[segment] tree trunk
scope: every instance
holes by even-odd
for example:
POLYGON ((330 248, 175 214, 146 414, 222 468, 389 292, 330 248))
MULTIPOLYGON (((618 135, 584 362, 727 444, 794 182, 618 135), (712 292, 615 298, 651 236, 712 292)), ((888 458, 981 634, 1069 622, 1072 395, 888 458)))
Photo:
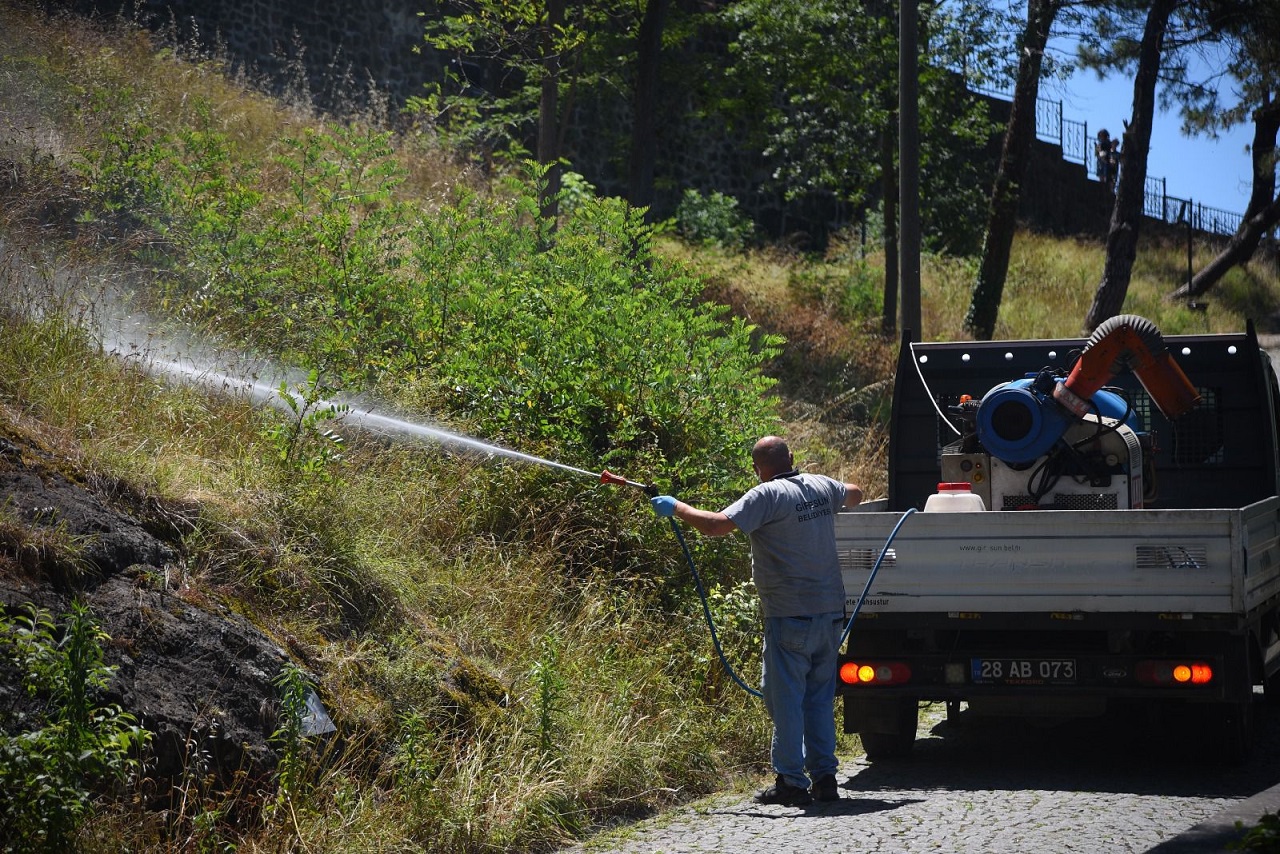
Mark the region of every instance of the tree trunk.
POLYGON ((645 221, 651 221, 657 144, 656 139, 656 100, 664 24, 669 0, 647 0, 637 39, 637 61, 635 87, 633 95, 632 133, 629 172, 629 201, 634 205, 645 209, 645 221))
POLYGON ((564 23, 565 0, 546 0, 546 20, 543 36, 542 58, 543 70, 540 93, 538 135, 536 156, 538 162, 547 168, 546 179, 539 198, 542 219, 550 230, 554 230, 554 222, 558 214, 558 199, 561 183, 561 166, 559 162, 559 115, 558 92, 560 80, 560 59, 554 41, 556 32, 564 23))
POLYGON ((971 303, 963 325, 978 340, 990 340, 993 336, 1006 278, 1013 239, 1016 229, 1021 187, 1029 162, 1036 129, 1036 104, 1044 51, 1052 24, 1059 8, 1059 0, 1030 0, 1022 40, 1017 80, 988 211, 986 232, 978 277, 971 296, 971 303))
POLYGON ((890 113, 890 118, 882 132, 881 139, 881 174, 883 218, 884 280, 882 319, 881 326, 885 333, 893 333, 897 330, 898 292, 898 249, 897 208, 898 190, 895 159, 896 139, 893 128, 897 127, 897 113, 890 113))
POLYGON ((1233 267, 1248 261, 1257 249, 1263 236, 1280 221, 1280 200, 1276 200, 1276 142, 1280 129, 1280 101, 1268 101, 1254 113, 1255 130, 1251 149, 1253 170, 1251 196, 1240 225, 1226 247, 1187 283, 1172 293, 1170 299, 1194 298, 1204 293, 1212 287, 1233 267))
MULTIPOLYGON (((881 328, 887 334, 895 334, 898 326, 899 269, 898 204, 899 200, 898 165, 897 160, 899 119, 897 86, 883 92, 881 104, 886 115, 880 134, 879 168, 883 220, 882 241, 884 256, 884 272, 881 328)), ((867 11, 883 22, 886 33, 896 28, 897 7, 892 0, 870 0, 867 11)), ((878 73, 886 80, 893 80, 898 68, 885 57, 878 73)))
POLYGON ((1125 125, 1120 152, 1120 172, 1109 230, 1103 276, 1084 322, 1085 331, 1090 333, 1106 320, 1121 312, 1131 277, 1145 201, 1147 164, 1155 105, 1155 90, 1161 63, 1164 37, 1172 12, 1181 0, 1155 0, 1148 11, 1140 47, 1134 85, 1132 119, 1125 125))

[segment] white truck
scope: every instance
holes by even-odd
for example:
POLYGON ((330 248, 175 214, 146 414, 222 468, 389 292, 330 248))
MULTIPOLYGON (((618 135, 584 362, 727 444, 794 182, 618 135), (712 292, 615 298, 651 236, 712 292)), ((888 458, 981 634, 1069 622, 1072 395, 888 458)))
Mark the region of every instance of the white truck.
POLYGON ((841 662, 844 730, 859 734, 869 759, 902 756, 913 747, 920 702, 945 702, 949 718, 965 703, 972 713, 1086 717, 1117 708, 1174 722, 1217 757, 1241 759, 1248 753, 1256 687, 1268 701, 1280 699, 1280 478, 1277 376, 1251 325, 1241 334, 1163 336, 1147 320, 1127 314, 1102 325, 1090 339, 902 344, 892 410, 888 497, 838 515, 836 524, 850 616, 857 612, 841 662), (979 512, 919 512, 942 483, 966 484, 986 508, 979 512))

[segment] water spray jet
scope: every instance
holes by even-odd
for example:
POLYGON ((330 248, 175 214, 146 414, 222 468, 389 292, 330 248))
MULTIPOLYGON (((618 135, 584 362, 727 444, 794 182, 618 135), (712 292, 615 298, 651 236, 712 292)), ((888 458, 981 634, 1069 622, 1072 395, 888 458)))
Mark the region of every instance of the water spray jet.
MULTIPOLYGON (((212 358, 197 358, 175 352, 177 348, 166 348, 150 335, 144 345, 127 335, 104 335, 103 350, 123 358, 137 358, 141 367, 151 374, 189 385, 203 386, 215 392, 246 396, 256 405, 267 404, 295 412, 309 403, 300 395, 289 389, 288 380, 270 382, 254 376, 240 376, 214 366, 212 358), (292 406, 286 406, 286 397, 292 400, 292 406)), ((321 409, 332 407, 342 413, 341 422, 386 438, 417 440, 467 449, 491 456, 499 456, 590 478, 599 483, 640 488, 649 498, 659 494, 656 486, 636 482, 605 470, 599 473, 506 448, 417 421, 378 412, 371 406, 353 400, 311 400, 309 405, 321 409)))

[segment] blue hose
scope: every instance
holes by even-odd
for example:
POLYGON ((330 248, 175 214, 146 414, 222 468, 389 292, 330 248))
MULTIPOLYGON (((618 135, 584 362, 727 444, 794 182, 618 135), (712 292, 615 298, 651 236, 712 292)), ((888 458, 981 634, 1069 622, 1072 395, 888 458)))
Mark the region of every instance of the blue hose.
MULTIPOLYGON (((667 519, 680 545, 692 575, 715 650, 724 669, 737 685, 753 697, 762 698, 762 693, 746 684, 729 662, 722 648, 709 606, 708 599, 702 580, 680 528, 672 516, 667 519)), ((838 648, 843 647, 865 600, 870 587, 891 545, 906 519, 917 511, 913 508, 908 508, 904 513, 891 532, 873 566, 863 590, 841 635, 838 648)))
POLYGON ((750 695, 759 698, 763 697, 762 693, 746 684, 729 662, 723 651, 709 606, 708 601, 699 572, 697 570, 680 528, 673 517, 668 517, 672 530, 680 544, 694 580, 696 589, 702 605, 704 616, 708 626, 715 650, 725 670, 735 683, 750 695))

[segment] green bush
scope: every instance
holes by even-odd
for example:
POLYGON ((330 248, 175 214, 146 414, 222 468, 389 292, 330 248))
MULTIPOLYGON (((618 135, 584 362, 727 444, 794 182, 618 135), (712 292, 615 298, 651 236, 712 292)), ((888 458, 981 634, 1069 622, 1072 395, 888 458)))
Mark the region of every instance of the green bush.
MULTIPOLYGON (((171 243, 169 306, 181 315, 303 369, 322 372, 337 390, 379 391, 411 409, 472 424, 484 437, 592 469, 600 465, 642 470, 679 468, 682 484, 740 485, 744 449, 775 422, 761 367, 781 343, 700 299, 703 284, 684 270, 664 263, 651 251, 652 227, 623 202, 577 192, 554 231, 537 214, 546 171, 536 166, 503 197, 462 194, 427 213, 397 198, 405 178, 389 134, 338 125, 287 139, 282 153, 268 166, 235 162, 234 153, 215 132, 185 133, 175 140, 158 131, 136 136, 128 157, 114 157, 101 198, 106 214, 125 188, 162 174, 167 194, 147 201, 165 207, 151 218, 171 243), (285 191, 267 192, 273 181, 285 191)), ((728 198, 715 195, 702 209, 700 233, 738 241, 751 231, 728 198)))
POLYGON ((695 190, 686 189, 676 211, 675 217, 678 231, 684 238, 696 244, 713 245, 735 250, 744 248, 754 237, 754 223, 738 209, 738 200, 714 190, 709 196, 704 196, 695 190))
MULTIPOLYGON (((1249 828, 1240 839, 1227 844, 1226 849, 1234 851, 1262 852, 1262 854, 1277 854, 1280 850, 1280 814, 1269 812, 1263 814, 1256 825, 1249 828)), ((1235 826, 1238 831, 1244 831, 1244 826, 1242 822, 1236 822, 1235 826)))
POLYGON ((77 602, 65 616, 66 625, 59 630, 49 613, 31 605, 24 614, 0 619, 0 647, 19 672, 27 695, 34 701, 38 711, 6 721, 0 739, 0 814, 0 836, 7 851, 64 851, 69 847, 74 834, 91 809, 92 798, 108 784, 119 783, 139 768, 138 754, 151 736, 136 725, 134 717, 112 704, 100 704, 99 697, 115 669, 104 665, 101 644, 107 637, 96 624, 87 606, 77 602))
POLYGON ((848 266, 815 265, 807 264, 795 267, 788 276, 788 287, 797 302, 812 305, 844 321, 877 315, 882 297, 882 289, 873 270, 864 262, 856 262, 848 266))

